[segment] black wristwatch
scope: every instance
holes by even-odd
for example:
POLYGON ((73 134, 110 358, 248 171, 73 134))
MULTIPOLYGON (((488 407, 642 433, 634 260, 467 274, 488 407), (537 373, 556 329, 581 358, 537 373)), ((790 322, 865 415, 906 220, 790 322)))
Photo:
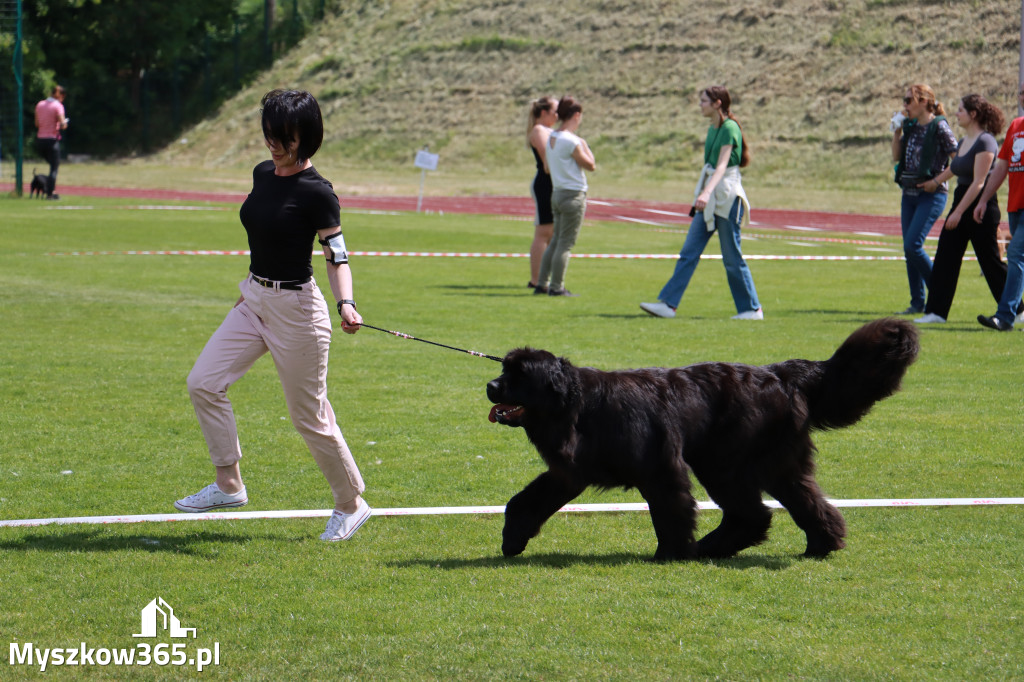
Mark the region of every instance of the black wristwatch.
POLYGON ((357 308, 355 300, 349 299, 343 299, 337 302, 337 310, 341 316, 342 306, 346 304, 351 305, 354 309, 357 308))

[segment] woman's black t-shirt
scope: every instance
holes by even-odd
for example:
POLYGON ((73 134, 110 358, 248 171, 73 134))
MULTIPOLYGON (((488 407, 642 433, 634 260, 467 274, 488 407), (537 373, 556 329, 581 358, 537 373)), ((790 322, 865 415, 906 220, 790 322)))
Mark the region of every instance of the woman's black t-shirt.
POLYGON ((340 204, 331 184, 312 167, 290 176, 276 176, 273 162, 269 160, 256 165, 253 172, 253 188, 240 208, 240 219, 247 233, 250 252, 250 272, 266 279, 283 281, 304 280, 312 276, 313 270, 311 262, 314 239, 318 230, 340 225, 340 204))

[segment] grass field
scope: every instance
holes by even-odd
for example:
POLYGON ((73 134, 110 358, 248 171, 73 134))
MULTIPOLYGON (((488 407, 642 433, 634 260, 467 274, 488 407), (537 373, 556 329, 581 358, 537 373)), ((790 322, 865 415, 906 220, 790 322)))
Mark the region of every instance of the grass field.
MULTIPOLYGON (((848 548, 823 561, 802 560, 803 537, 784 512, 777 513, 769 541, 728 561, 651 565, 655 536, 645 513, 558 515, 515 560, 500 557, 501 516, 375 517, 348 543, 321 543, 322 520, 238 521, 0 529, 0 630, 9 646, 135 648, 141 608, 160 596, 198 636, 186 648, 219 646, 220 662, 201 675, 235 680, 338 679, 727 679, 1024 679, 1024 540, 1018 507, 847 509, 848 548)), ((234 301, 248 262, 244 256, 128 255, 125 251, 245 249, 235 206, 211 205, 200 211, 144 210, 125 201, 66 197, 58 205, 0 198, 0 340, 0 519, 163 512, 211 480, 212 469, 184 386, 198 352, 234 301)), ((599 368, 680 365, 709 359, 762 364, 792 357, 825 358, 859 324, 907 306, 902 261, 750 261, 767 317, 763 323, 736 323, 720 262, 702 263, 675 321, 649 319, 636 305, 655 296, 672 267, 672 260, 573 260, 567 278, 578 299, 556 300, 528 295, 526 259, 354 257, 357 300, 367 323, 497 355, 529 343, 599 368)), ((998 497, 1021 496, 1021 334, 987 332, 973 318, 995 308, 974 263, 966 263, 949 325, 922 330, 922 353, 899 392, 852 429, 818 435, 820 483, 833 498, 998 497)), ((499 370, 489 361, 365 330, 334 338, 330 397, 367 482, 366 498, 374 507, 503 504, 543 468, 522 432, 488 423, 484 386, 499 370)), ((328 487, 290 424, 272 363, 264 358, 232 391, 245 457, 242 463, 252 509, 325 509, 331 505, 328 487)), ((526 251, 530 224, 486 216, 344 214, 345 235, 351 250, 526 251)), ((636 225, 587 223, 576 253, 674 253, 683 236, 636 225)), ((899 241, 879 237, 869 246, 751 231, 743 249, 750 255, 897 255, 899 241)), ((0 678, 197 679, 190 667, 49 667, 5 662, 0 678)), ((579 502, 641 501, 636 492, 586 493, 579 502)), ((704 512, 700 533, 717 524, 717 512, 704 512)))

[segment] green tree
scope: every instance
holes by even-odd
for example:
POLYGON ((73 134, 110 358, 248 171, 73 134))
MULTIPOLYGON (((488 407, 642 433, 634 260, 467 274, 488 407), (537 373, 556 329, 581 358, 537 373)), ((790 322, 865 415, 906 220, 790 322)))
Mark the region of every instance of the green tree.
MULTIPOLYGON (((144 147, 147 143, 174 133, 163 121, 171 117, 164 109, 151 106, 153 97, 164 99, 183 82, 183 90, 194 91, 211 57, 212 46, 229 42, 236 25, 235 0, 26 0, 26 34, 31 42, 44 56, 46 66, 69 90, 66 105, 73 124, 68 133, 72 149, 102 153, 144 147)), ((43 93, 26 93, 28 101, 43 93)))

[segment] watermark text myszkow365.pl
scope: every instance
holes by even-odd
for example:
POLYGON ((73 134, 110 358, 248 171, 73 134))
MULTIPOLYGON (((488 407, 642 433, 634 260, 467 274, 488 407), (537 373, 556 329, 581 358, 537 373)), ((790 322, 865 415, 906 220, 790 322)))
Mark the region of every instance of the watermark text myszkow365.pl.
MULTIPOLYGON (((132 647, 111 648, 90 646, 84 641, 73 647, 41 647, 32 642, 12 642, 9 646, 9 665, 37 666, 42 673, 51 667, 72 666, 188 666, 200 672, 206 667, 220 665, 220 651, 219 642, 214 642, 212 647, 200 647, 192 648, 185 642, 151 644, 145 641, 132 647)), ((163 630, 173 639, 196 639, 196 628, 184 628, 170 606, 162 598, 156 597, 141 612, 141 632, 132 636, 138 638, 155 638, 163 630)))

